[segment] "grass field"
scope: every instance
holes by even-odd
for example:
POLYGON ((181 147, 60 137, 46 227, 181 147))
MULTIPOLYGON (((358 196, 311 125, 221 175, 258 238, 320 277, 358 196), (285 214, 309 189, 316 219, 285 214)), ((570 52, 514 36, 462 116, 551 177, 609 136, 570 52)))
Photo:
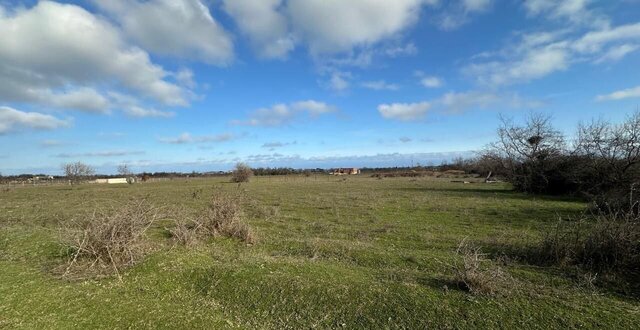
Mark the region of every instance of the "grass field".
POLYGON ((638 328, 640 324, 640 300, 617 293, 615 288, 593 288, 555 268, 534 266, 515 261, 502 263, 503 269, 513 278, 505 292, 494 296, 473 295, 455 286, 451 265, 457 259, 456 248, 463 238, 488 251, 506 241, 526 245, 540 237, 543 228, 554 225, 559 216, 576 215, 584 210, 585 204, 569 199, 524 195, 510 191, 508 185, 465 184, 432 178, 394 178, 379 180, 362 176, 343 179, 327 176, 301 177, 260 177, 240 186, 228 182, 228 178, 184 180, 128 185, 97 185, 0 188, 0 328, 207 328, 293 328, 473 328, 638 328), (114 277, 63 280, 54 270, 67 261, 58 231, 71 219, 87 213, 98 204, 144 197, 155 205, 177 205, 191 209, 203 208, 214 189, 243 190, 246 218, 258 238, 252 246, 230 238, 216 238, 189 248, 173 244, 166 234, 165 222, 149 233, 157 248, 144 261, 123 272, 121 281, 114 277))

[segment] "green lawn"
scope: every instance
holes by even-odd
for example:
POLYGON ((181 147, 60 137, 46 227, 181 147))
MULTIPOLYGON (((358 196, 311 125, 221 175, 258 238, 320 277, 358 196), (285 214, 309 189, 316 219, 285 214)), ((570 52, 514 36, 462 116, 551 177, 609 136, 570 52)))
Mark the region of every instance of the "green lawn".
POLYGON ((229 328, 413 328, 640 328, 640 303, 636 298, 620 295, 609 289, 590 289, 558 269, 511 262, 502 267, 514 278, 509 292, 496 296, 476 296, 461 290, 452 284, 453 274, 450 268, 458 243, 465 238, 488 251, 504 242, 530 243, 541 236, 541 230, 554 224, 558 217, 581 213, 586 205, 576 200, 524 195, 510 191, 508 185, 465 184, 430 178, 398 178, 379 180, 363 176, 344 179, 329 176, 293 177, 259 177, 240 187, 224 178, 181 180, 131 185, 98 185, 0 188, 0 328, 204 328, 208 329, 229 328), (58 232, 72 218, 91 210, 97 204, 145 197, 154 205, 174 205, 193 209, 204 208, 213 189, 244 190, 247 221, 257 234, 257 244, 249 246, 235 239, 219 238, 188 248, 172 244, 159 226, 149 236, 159 247, 137 265, 124 271, 121 282, 116 277, 64 280, 52 270, 65 262, 58 232))

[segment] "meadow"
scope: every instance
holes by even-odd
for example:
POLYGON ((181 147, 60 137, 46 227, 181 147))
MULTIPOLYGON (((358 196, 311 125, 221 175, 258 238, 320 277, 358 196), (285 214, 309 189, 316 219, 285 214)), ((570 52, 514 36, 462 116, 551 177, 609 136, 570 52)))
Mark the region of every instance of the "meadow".
POLYGON ((464 328, 605 328, 632 329, 640 327, 640 302, 637 296, 614 286, 595 287, 586 279, 556 267, 535 265, 499 254, 504 246, 523 247, 534 243, 561 217, 577 216, 585 210, 587 204, 571 198, 530 195, 514 192, 508 184, 461 183, 434 177, 377 179, 366 176, 339 177, 318 175, 257 177, 247 184, 229 183, 229 178, 185 179, 128 185, 28 186, 0 186, 0 328, 110 328, 200 328, 213 329, 236 328, 292 329, 311 328, 387 329, 464 328), (103 203, 120 203, 143 198, 153 205, 194 210, 205 208, 212 193, 222 190, 241 194, 244 218, 256 237, 253 245, 234 238, 218 237, 189 246, 177 245, 167 233, 172 222, 157 223, 148 234, 154 250, 134 266, 123 270, 121 276, 91 276, 61 277, 57 270, 69 260, 60 236, 70 220, 86 215, 103 203), (509 277, 498 292, 490 295, 469 293, 456 282, 452 268, 461 260, 455 250, 463 240, 488 252, 488 263, 501 268, 509 277))

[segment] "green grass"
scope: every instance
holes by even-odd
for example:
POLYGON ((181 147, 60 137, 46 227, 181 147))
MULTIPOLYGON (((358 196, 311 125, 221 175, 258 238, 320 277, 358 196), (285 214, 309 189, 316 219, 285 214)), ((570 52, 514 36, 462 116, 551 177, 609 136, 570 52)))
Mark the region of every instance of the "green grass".
POLYGON ((381 180, 365 177, 349 177, 346 181, 331 176, 292 177, 259 177, 244 185, 227 183, 228 179, 176 180, 164 182, 116 186, 101 185, 24 187, 0 190, 0 328, 266 328, 520 328, 637 328, 640 324, 640 301, 605 288, 592 291, 557 268, 539 267, 513 262, 503 267, 515 280, 509 293, 492 297, 472 295, 453 286, 450 265, 454 259, 456 246, 464 237, 487 250, 503 241, 527 243, 539 238, 543 229, 554 224, 558 217, 579 214, 586 205, 571 199, 523 195, 510 191, 507 185, 464 184, 429 178, 397 178, 381 180), (160 246, 141 263, 124 271, 122 282, 114 277, 70 281, 61 278, 52 270, 64 263, 64 247, 60 244, 59 229, 72 219, 105 202, 123 202, 142 196, 157 205, 174 205, 196 210, 204 207, 213 189, 244 190, 247 219, 259 239, 252 247, 233 239, 221 238, 189 248, 172 245, 160 226, 150 238, 160 246))

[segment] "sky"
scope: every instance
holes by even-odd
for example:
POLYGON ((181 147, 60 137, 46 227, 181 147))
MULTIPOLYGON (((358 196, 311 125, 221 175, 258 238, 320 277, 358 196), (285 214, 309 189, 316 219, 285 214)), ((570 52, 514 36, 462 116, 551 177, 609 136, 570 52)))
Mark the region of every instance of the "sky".
POLYGON ((558 129, 571 136, 578 122, 601 118, 619 123, 640 105, 640 0, 227 0, 145 0, 30 1, 0 0, 0 174, 61 173, 61 163, 80 161, 91 165, 103 174, 115 173, 118 164, 126 164, 134 171, 224 171, 241 161, 255 167, 280 166, 303 168, 433 165, 460 156, 469 157, 495 139, 500 114, 520 122, 534 111, 550 115, 558 129))

